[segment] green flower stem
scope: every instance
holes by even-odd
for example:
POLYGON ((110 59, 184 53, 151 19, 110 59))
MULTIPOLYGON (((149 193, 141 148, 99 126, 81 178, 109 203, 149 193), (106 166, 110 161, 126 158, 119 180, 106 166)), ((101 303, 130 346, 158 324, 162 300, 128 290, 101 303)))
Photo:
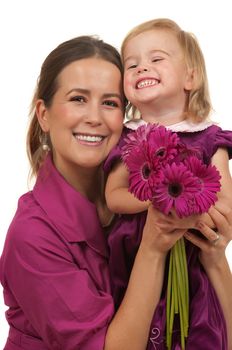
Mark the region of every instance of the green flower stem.
POLYGON ((189 282, 188 277, 187 260, 185 246, 184 238, 181 238, 180 241, 181 251, 181 255, 183 259, 183 263, 184 279, 186 284, 185 284, 186 302, 186 309, 187 321, 185 331, 185 337, 187 337, 188 333, 189 314, 189 282))
POLYGON ((174 314, 179 314, 181 337, 181 349, 184 350, 185 348, 185 340, 188 335, 189 309, 189 288, 188 277, 187 262, 184 238, 181 238, 173 247, 170 252, 169 268, 168 275, 167 297, 166 316, 167 317, 166 324, 166 342, 168 350, 171 350, 172 342, 172 338, 174 318, 174 314))
POLYGON ((184 314, 183 316, 184 310, 184 305, 182 304, 181 295, 179 292, 180 292, 180 290, 179 288, 178 295, 179 299, 180 313, 180 322, 181 338, 181 346, 182 350, 186 349, 185 348, 185 342, 184 327, 185 327, 184 322, 184 314))
POLYGON ((167 314, 166 323, 166 342, 168 350, 172 349, 171 348, 172 338, 172 333, 174 317, 174 306, 172 290, 173 290, 173 252, 171 249, 170 254, 169 266, 168 277, 167 296, 167 305, 166 310, 167 314))
POLYGON ((182 313, 180 313, 181 319, 183 316, 183 324, 186 325, 187 321, 187 315, 186 311, 187 309, 186 290, 186 285, 184 277, 184 268, 183 270, 184 261, 181 250, 180 244, 179 240, 174 247, 175 255, 175 260, 177 272, 178 280, 178 285, 179 299, 178 301, 179 305, 183 306, 182 309, 182 313))
POLYGON ((178 314, 178 307, 177 290, 177 274, 175 258, 175 253, 173 250, 173 287, 172 291, 174 303, 174 310, 175 314, 178 314))

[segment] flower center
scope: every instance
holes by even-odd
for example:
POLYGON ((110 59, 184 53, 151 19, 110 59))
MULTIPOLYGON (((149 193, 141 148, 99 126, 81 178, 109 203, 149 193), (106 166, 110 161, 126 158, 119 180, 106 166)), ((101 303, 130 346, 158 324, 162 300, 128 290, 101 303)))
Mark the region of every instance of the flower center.
POLYGON ((160 147, 155 153, 155 155, 159 157, 163 157, 166 153, 166 149, 164 147, 160 147))
POLYGON ((183 189, 181 184, 179 183, 171 183, 170 185, 169 183, 168 189, 168 193, 173 197, 177 197, 181 194, 183 189))
POLYGON ((149 165, 146 163, 145 163, 142 168, 142 176, 146 181, 149 177, 151 172, 149 165))

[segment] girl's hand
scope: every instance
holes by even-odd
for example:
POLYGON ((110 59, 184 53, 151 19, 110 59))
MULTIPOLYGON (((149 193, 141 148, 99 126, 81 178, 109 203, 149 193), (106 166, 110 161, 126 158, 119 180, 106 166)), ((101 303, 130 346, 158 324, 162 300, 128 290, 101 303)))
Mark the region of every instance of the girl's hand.
POLYGON ((211 207, 208 213, 210 216, 217 230, 216 232, 207 225, 203 221, 199 221, 197 225, 198 230, 201 232, 206 239, 203 239, 189 232, 185 232, 185 237, 194 244, 200 248, 200 259, 203 265, 206 269, 220 264, 221 260, 225 258, 225 251, 228 244, 232 239, 232 211, 229 207, 222 203, 218 203, 213 207, 211 207))

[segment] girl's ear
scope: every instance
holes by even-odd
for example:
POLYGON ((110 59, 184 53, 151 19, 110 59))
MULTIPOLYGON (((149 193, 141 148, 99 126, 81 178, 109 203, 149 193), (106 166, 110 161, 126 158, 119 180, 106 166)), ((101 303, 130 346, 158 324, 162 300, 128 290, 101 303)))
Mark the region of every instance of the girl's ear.
POLYGON ((41 99, 39 99, 36 103, 35 109, 38 120, 39 123, 41 128, 45 133, 49 132, 49 126, 48 115, 48 111, 45 105, 43 100, 41 99))
POLYGON ((195 77, 196 73, 194 69, 195 68, 187 68, 186 78, 185 82, 185 86, 184 87, 185 91, 190 91, 194 88, 195 82, 195 77))

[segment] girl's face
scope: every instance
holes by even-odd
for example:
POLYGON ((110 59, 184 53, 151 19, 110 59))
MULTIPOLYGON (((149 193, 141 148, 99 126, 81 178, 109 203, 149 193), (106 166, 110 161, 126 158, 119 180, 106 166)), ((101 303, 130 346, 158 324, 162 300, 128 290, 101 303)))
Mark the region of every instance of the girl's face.
POLYGON ((105 160, 110 151, 116 144, 120 136, 122 129, 124 107, 123 102, 122 83, 122 79, 120 71, 114 64, 99 58, 89 58, 73 62, 64 68, 58 77, 58 88, 53 98, 52 105, 47 109, 42 100, 38 100, 36 109, 40 125, 44 131, 49 133, 52 145, 53 157, 53 161, 57 168, 64 177, 68 178, 70 173, 82 168, 96 168, 105 160))
POLYGON ((178 41, 173 33, 166 30, 155 29, 141 33, 129 40, 125 47, 123 54, 125 71, 124 76, 124 89, 127 99, 142 112, 142 108, 146 108, 147 104, 153 104, 155 108, 160 108, 164 106, 173 108, 177 104, 185 104, 186 96, 186 90, 192 89, 191 80, 191 73, 187 70, 182 50, 178 41))

